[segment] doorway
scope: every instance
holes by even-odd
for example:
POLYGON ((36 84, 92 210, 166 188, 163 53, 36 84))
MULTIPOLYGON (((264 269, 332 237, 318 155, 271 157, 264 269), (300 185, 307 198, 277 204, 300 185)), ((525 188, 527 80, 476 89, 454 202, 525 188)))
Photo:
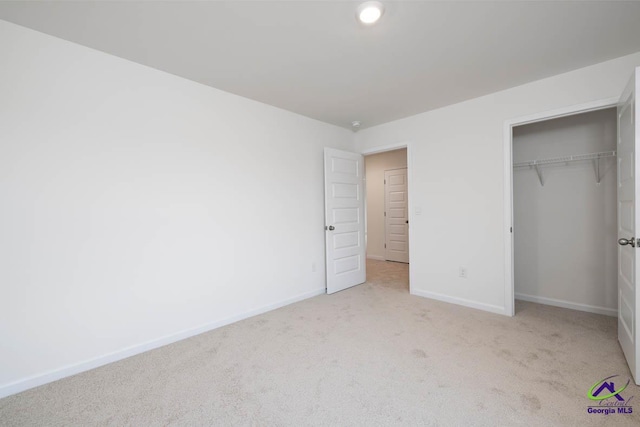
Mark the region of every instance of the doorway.
POLYGON ((395 278, 395 286, 409 290, 408 276, 409 250, 409 204, 407 147, 373 154, 365 155, 366 208, 366 249, 368 265, 372 277, 378 277, 378 281, 383 282, 386 276, 391 284, 391 277, 395 278), (399 282, 398 277, 404 278, 399 282))
MULTIPOLYGON (((514 233, 513 176, 514 172, 513 141, 514 128, 530 124, 602 110, 616 107, 618 103, 618 98, 610 98, 546 112, 538 113, 506 121, 504 125, 504 200, 504 245, 505 249, 504 270, 504 299, 505 303, 504 314, 511 316, 515 316, 514 249, 514 233)), ((541 179, 544 183, 544 174, 541 179)))
POLYGON ((513 127, 513 215, 515 299, 617 317, 618 246, 617 241, 617 175, 616 154, 617 120, 615 107, 513 127))

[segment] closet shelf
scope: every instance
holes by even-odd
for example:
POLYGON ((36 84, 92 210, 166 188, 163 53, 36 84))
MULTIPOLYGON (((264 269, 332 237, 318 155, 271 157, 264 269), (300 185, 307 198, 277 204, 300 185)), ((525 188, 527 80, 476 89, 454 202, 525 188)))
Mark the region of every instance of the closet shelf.
POLYGON ((612 157, 616 157, 616 151, 606 151, 608 152, 603 152, 584 154, 561 157, 555 158, 535 160, 526 162, 514 163, 513 168, 526 167, 533 167, 537 165, 549 165, 554 164, 567 163, 576 161, 591 160, 595 160, 603 158, 612 157))
POLYGON ((572 162, 581 161, 593 160, 594 162, 597 184, 599 184, 601 180, 600 171, 600 159, 616 156, 616 151, 608 151, 606 152, 602 152, 583 154, 561 157, 536 160, 516 163, 512 164, 514 168, 534 168, 538 175, 541 185, 544 186, 544 182, 542 173, 540 167, 543 166, 558 164, 567 164, 572 162))

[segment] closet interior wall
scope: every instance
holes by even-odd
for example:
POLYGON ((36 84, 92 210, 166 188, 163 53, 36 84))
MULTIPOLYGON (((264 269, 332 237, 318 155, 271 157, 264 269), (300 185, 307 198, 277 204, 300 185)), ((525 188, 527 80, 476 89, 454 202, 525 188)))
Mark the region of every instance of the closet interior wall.
MULTIPOLYGON (((600 159, 599 172, 601 179, 597 184, 595 161, 591 160, 562 163, 540 167, 544 186, 534 168, 515 168, 513 173, 515 292, 515 298, 615 316, 617 312, 617 256, 616 157, 600 159)), ((516 127, 513 132, 513 163, 616 150, 616 109, 607 109, 516 127)))

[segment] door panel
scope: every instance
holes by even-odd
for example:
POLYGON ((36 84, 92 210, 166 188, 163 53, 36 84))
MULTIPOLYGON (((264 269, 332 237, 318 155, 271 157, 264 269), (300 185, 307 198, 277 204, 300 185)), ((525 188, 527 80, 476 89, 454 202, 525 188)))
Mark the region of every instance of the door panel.
POLYGON ((325 231, 327 290, 329 294, 363 283, 366 279, 366 264, 364 236, 365 232, 364 217, 364 163, 362 155, 334 149, 325 148, 325 231))
POLYGON ((409 263, 408 229, 408 202, 407 179, 407 168, 399 169, 385 171, 385 260, 409 263))
MULTIPOLYGON (((640 221, 640 211, 638 207, 640 200, 638 192, 640 188, 639 158, 636 146, 638 138, 636 96, 640 69, 636 69, 632 78, 621 97, 618 109, 618 142, 617 146, 618 166, 618 239, 630 239, 635 243, 634 238, 638 237, 640 221)), ((618 252, 618 339, 636 383, 640 385, 640 363, 638 359, 640 355, 637 325, 637 311, 639 304, 636 282, 636 271, 640 255, 637 245, 625 244, 619 244, 618 252)))

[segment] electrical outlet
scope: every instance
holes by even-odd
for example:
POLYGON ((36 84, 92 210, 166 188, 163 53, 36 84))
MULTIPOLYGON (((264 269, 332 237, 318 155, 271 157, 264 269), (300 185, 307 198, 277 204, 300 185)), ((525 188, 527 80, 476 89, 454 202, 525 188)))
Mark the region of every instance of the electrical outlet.
POLYGON ((464 267, 460 267, 459 270, 459 277, 463 278, 467 278, 467 269, 464 267))

